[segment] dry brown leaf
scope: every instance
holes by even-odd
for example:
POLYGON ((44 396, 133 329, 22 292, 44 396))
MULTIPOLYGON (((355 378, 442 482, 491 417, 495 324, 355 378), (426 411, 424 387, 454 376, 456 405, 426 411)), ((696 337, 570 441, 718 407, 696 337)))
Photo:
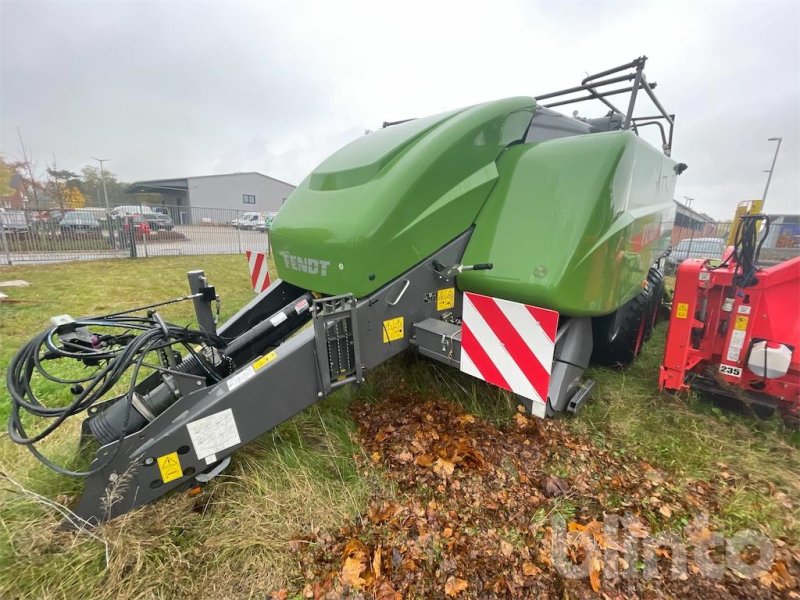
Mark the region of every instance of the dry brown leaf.
POLYGON ((587 527, 586 526, 575 521, 571 521, 568 525, 568 531, 571 532, 582 532, 586 531, 587 527))
POLYGON ((359 588, 363 586, 366 582, 361 576, 361 573, 366 570, 366 564, 361 560, 354 558, 346 558, 341 573, 341 579, 343 583, 352 587, 359 588))
POLYGON ((449 527, 445 527, 442 534, 444 538, 450 538, 453 534, 453 529, 449 527))
POLYGON ((344 562, 340 576, 343 583, 352 587, 360 588, 372 580, 372 573, 366 573, 363 578, 361 575, 367 570, 369 561, 369 551, 366 545, 361 541, 357 539, 350 539, 345 545, 343 552, 344 562))
POLYGON ((402 597, 400 593, 396 592, 391 583, 385 578, 377 587, 375 591, 375 600, 401 600, 402 597))
POLYGON ((415 463, 422 467, 428 467, 433 464, 433 456, 429 454, 421 454, 415 458, 415 463))
POLYGON ((377 579, 381 577, 382 563, 382 548, 379 544, 377 548, 376 548, 372 563, 372 567, 375 578, 377 579))
POLYGON ((444 479, 446 479, 452 475, 455 467, 454 463, 442 458, 438 458, 433 466, 433 471, 438 475, 444 479))
POLYGON ((501 552, 506 558, 510 557, 513 553, 514 549, 512 545, 505 540, 500 540, 500 548, 501 552))
POLYGON ((650 534, 649 530, 640 521, 634 520, 627 525, 627 531, 632 535, 637 538, 642 539, 647 538, 650 534))
POLYGON ((384 502, 379 508, 371 508, 369 515, 371 521, 375 523, 380 523, 388 521, 393 517, 398 508, 396 504, 388 502, 384 502))
POLYGON ((394 459, 395 458, 401 462, 406 463, 411 462, 414 458, 411 452, 407 450, 402 452, 394 455, 394 459))
POLYGON ((459 424, 465 424, 474 423, 476 418, 472 415, 468 414, 463 414, 465 415, 461 415, 458 419, 459 424))
POLYGON ((445 584, 445 593, 447 596, 454 597, 458 595, 461 592, 467 589, 468 585, 467 581, 450 575, 445 584))
POLYGON ((764 572, 759 579, 762 584, 766 586, 772 585, 778 590, 782 590, 788 588, 794 588, 796 585, 796 579, 789 573, 785 564, 781 561, 775 561, 772 566, 770 572, 764 572))
POLYGON ((528 562, 524 562, 522 566, 523 574, 528 577, 532 576, 536 576, 541 573, 541 569, 537 567, 534 563, 528 562))
POLYGON ((371 461, 375 463, 380 462, 381 458, 381 453, 377 451, 371 453, 371 461))
POLYGON ((523 414, 518 412, 514 416, 515 421, 518 427, 523 428, 527 427, 529 422, 527 417, 523 414))
POLYGON ((288 597, 288 590, 284 588, 280 590, 275 592, 273 592, 270 596, 270 600, 286 600, 288 597))
POLYGON ((659 510, 659 513, 663 516, 669 519, 672 515, 672 511, 668 504, 663 504, 659 510))
POLYGON ((594 592, 600 592, 601 580, 600 576, 603 565, 602 561, 595 555, 593 555, 590 561, 590 569, 589 574, 590 584, 594 592))
POLYGON ((360 540, 354 538, 347 541, 343 550, 343 558, 354 558, 358 560, 366 561, 367 556, 369 555, 369 551, 366 545, 360 540))

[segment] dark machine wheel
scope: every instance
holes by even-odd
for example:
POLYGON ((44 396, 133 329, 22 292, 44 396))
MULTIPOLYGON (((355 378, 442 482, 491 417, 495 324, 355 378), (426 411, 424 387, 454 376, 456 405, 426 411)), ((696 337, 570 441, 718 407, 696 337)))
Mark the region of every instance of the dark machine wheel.
POLYGON ((648 285, 651 290, 651 300, 649 310, 648 324, 645 329, 645 342, 649 339, 659 319, 660 308, 663 298, 665 289, 664 276, 660 269, 656 268, 651 268, 648 274, 648 285))
POLYGON ((610 315, 592 318, 593 338, 594 342, 591 360, 596 364, 607 365, 628 365, 638 356, 643 345, 648 327, 652 328, 653 287, 649 284, 635 297, 610 315))

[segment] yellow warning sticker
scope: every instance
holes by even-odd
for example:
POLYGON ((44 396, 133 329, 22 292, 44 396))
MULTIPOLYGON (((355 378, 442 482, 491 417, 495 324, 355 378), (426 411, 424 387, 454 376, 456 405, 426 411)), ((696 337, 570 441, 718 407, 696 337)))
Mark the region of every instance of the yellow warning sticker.
POLYGON ((438 290, 437 295, 437 312, 454 308, 455 298, 454 288, 451 287, 438 290))
POLYGON ((179 458, 177 452, 174 452, 158 457, 157 462, 163 482, 167 483, 171 481, 182 477, 183 473, 179 458))
POLYGON ((742 331, 746 331, 749 320, 748 316, 739 315, 736 316, 734 328, 736 330, 742 331))
POLYGON ((272 351, 257 360, 252 365, 255 370, 258 370, 266 365, 277 357, 276 351, 272 351))
POLYGON ((686 319, 688 315, 688 307, 689 307, 688 303, 678 303, 676 310, 676 318, 681 319, 686 319))
POLYGON ((393 341, 401 339, 404 337, 404 318, 401 316, 383 321, 383 343, 387 343, 393 341))

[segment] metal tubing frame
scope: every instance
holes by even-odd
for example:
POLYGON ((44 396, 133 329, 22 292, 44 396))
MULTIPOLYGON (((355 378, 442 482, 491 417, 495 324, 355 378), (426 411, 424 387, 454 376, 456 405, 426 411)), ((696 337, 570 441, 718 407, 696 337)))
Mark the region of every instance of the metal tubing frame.
POLYGON ((675 115, 667 112, 653 91, 656 87, 656 83, 648 83, 644 73, 644 67, 647 60, 647 56, 642 56, 628 63, 587 76, 581 81, 581 85, 537 96, 536 101, 562 97, 582 91, 588 92, 588 96, 583 96, 575 98, 569 98, 541 105, 547 108, 582 102, 590 100, 598 100, 615 113, 624 114, 623 129, 632 129, 638 133, 636 121, 653 121, 664 120, 670 125, 668 134, 661 126, 664 152, 668 157, 671 153, 675 115), (646 117, 634 117, 639 88, 644 90, 660 114, 646 117), (607 97, 624 93, 631 92, 627 108, 624 112, 608 101, 607 97), (602 88, 623 81, 634 81, 630 87, 604 91, 602 88), (630 69, 636 69, 633 73, 608 77, 630 69))

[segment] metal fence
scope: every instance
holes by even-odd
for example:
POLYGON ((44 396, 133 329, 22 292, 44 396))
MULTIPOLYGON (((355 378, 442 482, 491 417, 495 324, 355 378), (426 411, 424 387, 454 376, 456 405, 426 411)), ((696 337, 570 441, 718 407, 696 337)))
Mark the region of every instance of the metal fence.
POLYGON ((65 261, 135 257, 217 254, 238 254, 246 250, 269 251, 268 230, 270 215, 237 210, 182 207, 154 207, 154 212, 143 210, 137 214, 132 210, 121 207, 108 212, 103 209, 91 208, 62 211, 53 209, 48 211, 4 209, 0 214, 0 265, 51 263, 65 261))
MULTIPOLYGON (((268 229, 271 222, 271 215, 231 209, 196 208, 179 206, 165 206, 142 210, 137 214, 129 207, 119 207, 108 212, 100 208, 88 208, 62 212, 56 209, 46 211, 5 209, 0 210, 0 265, 51 263, 65 261, 136 257, 221 254, 240 254, 246 250, 269 251, 268 229)), ((672 232, 672 246, 682 241, 709 238, 727 240, 732 222, 693 223, 689 226, 674 225, 672 232)), ((764 263, 774 263, 800 254, 800 248, 772 248, 767 243, 761 252, 764 263)))
POLYGON ((672 244, 675 245, 682 240, 696 238, 713 238, 727 240, 732 227, 732 222, 704 222, 692 221, 690 226, 674 225, 672 231, 672 244))
MULTIPOLYGON (((693 222, 692 226, 673 226, 672 235, 672 242, 673 248, 683 241, 685 255, 696 256, 704 251, 717 247, 700 241, 711 238, 723 240, 723 247, 734 241, 729 236, 734 225, 732 222, 693 222)), ((787 236, 774 235, 774 232, 766 238, 759 255, 759 266, 766 267, 800 256, 800 237, 787 240, 787 236)))

